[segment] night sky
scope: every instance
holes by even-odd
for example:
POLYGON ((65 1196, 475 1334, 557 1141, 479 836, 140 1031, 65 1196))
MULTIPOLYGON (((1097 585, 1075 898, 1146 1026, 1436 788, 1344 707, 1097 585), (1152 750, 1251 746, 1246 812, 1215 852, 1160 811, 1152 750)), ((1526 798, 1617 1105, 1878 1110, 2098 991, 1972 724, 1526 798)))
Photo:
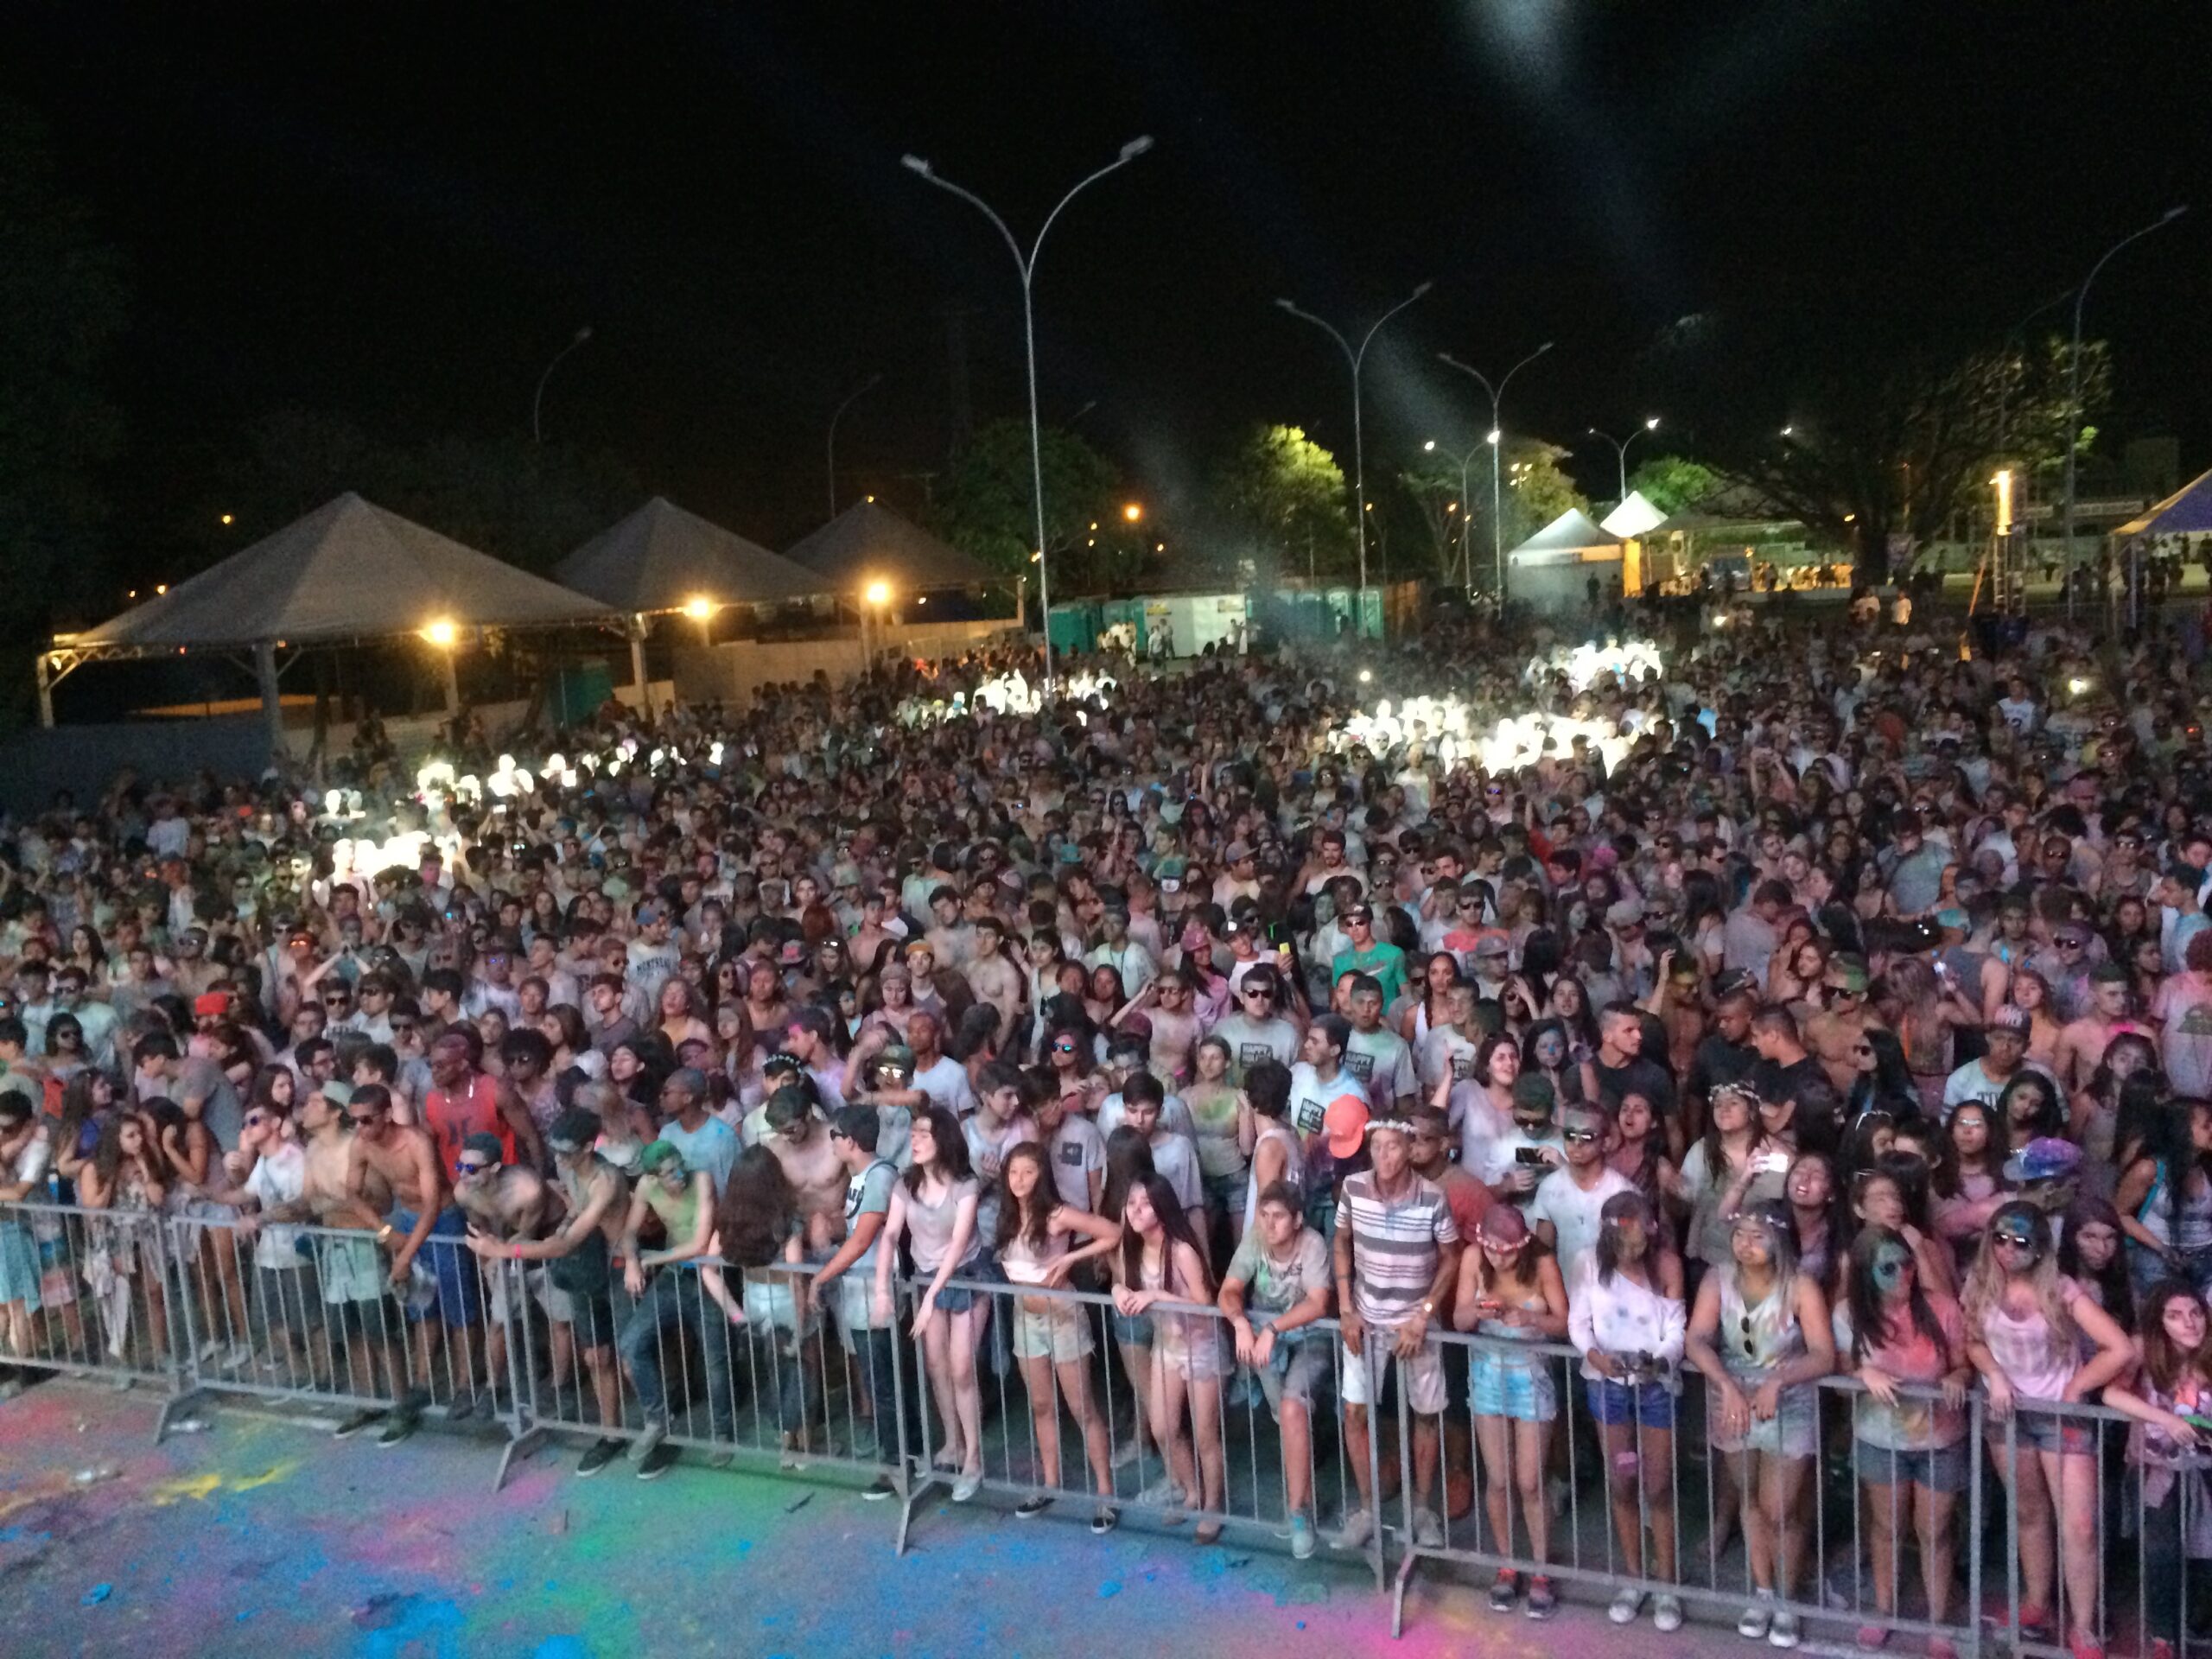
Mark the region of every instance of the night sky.
MULTIPOLYGON (((1270 304, 1275 296, 1362 326, 1425 278, 1437 285, 1370 357, 1370 472, 1429 436, 1464 448, 1485 425, 1440 349, 1491 368, 1552 339, 1557 349, 1515 384, 1508 425, 1559 441, 1641 417, 1638 353, 1686 314, 1780 310, 1821 328, 1822 295, 1876 296, 1894 317, 2005 328, 2074 283, 2107 244, 2179 200, 2196 212, 2107 269, 2090 323, 2114 340, 2121 435, 2177 434, 2185 468, 2212 462, 2212 127, 2202 81, 2212 35, 2202 8, 1766 0, 1762 3, 1182 4, 452 6, 110 7, 78 2, 12 10, 0 31, 0 86, 49 121, 62 180, 129 258, 133 326, 112 380, 130 433, 120 517, 133 534, 198 537, 180 515, 220 487, 229 434, 282 404, 345 414, 385 436, 526 429, 537 373, 582 323, 596 331, 547 392, 548 435, 616 452, 652 487, 772 545, 820 520, 828 412, 871 372, 887 378, 844 418, 844 487, 916 505, 950 437, 946 306, 964 308, 977 419, 1021 411, 1020 309, 1012 258, 980 215, 899 167, 913 150, 1032 232, 1058 194, 1141 132, 1158 146, 1071 207, 1046 245, 1038 282, 1046 416, 1079 424, 1168 515, 1193 498, 1208 458, 1250 421, 1300 422, 1350 463, 1349 388, 1334 346, 1270 304)), ((1592 441, 1573 464, 1592 493, 1605 493, 1612 458, 1592 441)))

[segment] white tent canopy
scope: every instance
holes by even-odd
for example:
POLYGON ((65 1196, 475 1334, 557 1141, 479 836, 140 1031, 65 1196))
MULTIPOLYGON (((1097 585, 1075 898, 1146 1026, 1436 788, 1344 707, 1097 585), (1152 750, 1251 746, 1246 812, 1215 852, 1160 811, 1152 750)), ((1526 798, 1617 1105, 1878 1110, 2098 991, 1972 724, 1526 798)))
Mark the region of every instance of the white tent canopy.
POLYGON ((1618 556, 1624 539, 1600 528, 1579 509, 1570 508, 1510 551, 1509 557, 1520 563, 1575 563, 1586 550, 1599 557, 1618 556))
POLYGON ((1599 522, 1599 528, 1606 533, 1624 538, 1641 537, 1665 521, 1665 517, 1640 492, 1633 491, 1599 522))

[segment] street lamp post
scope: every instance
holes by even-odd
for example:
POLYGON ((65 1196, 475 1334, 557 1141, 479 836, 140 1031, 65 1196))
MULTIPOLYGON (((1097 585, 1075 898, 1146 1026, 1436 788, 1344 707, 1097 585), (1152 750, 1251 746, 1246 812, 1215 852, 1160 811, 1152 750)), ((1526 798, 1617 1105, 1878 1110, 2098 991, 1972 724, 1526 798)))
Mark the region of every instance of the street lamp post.
POLYGON ((1058 213, 1084 188, 1137 158, 1154 146, 1150 136, 1139 136, 1123 145, 1116 160, 1090 174, 1067 192, 1048 215, 1027 255, 1001 216, 976 194, 934 174, 929 161, 911 154, 902 156, 901 164, 921 178, 969 203, 987 217, 1001 235, 1014 256, 1021 281, 1032 448, 1033 477, 1040 615, 1044 623, 1044 690, 1049 696, 1053 684, 1052 653, 1049 617, 1049 582, 1045 553, 1046 534, 1033 303, 1033 272, 1044 241, 1058 213))
POLYGON ((837 425, 845 410, 861 397, 878 385, 883 378, 880 372, 874 372, 856 388, 836 407, 829 423, 827 447, 830 518, 836 518, 837 512, 837 499, 835 449, 837 425))
POLYGON ((1550 350, 1554 342, 1547 341, 1513 365, 1493 386, 1489 379, 1470 365, 1446 353, 1439 353, 1440 360, 1472 377, 1482 386, 1491 400, 1492 423, 1485 439, 1492 450, 1494 582, 1501 612, 1505 600, 1504 570, 1502 543, 1502 489, 1499 457, 1503 436, 1501 407, 1503 393, 1516 372, 1550 350))
POLYGON ((1630 432, 1626 439, 1618 439, 1594 426, 1588 429, 1590 435, 1600 437, 1616 448, 1619 472, 1618 502, 1624 502, 1628 492, 1625 475, 1625 452, 1637 438, 1656 429, 1661 419, 1656 416, 1646 418, 1640 429, 1630 432))
POLYGON ((1355 522, 1357 533, 1359 586, 1363 592, 1367 585, 1366 509, 1363 473, 1363 435, 1361 391, 1361 377, 1365 353, 1377 333, 1391 318, 1422 296, 1433 285, 1426 280, 1370 327, 1356 352, 1344 335, 1327 321, 1298 307, 1287 298, 1277 298, 1276 304, 1283 310, 1320 328, 1340 346, 1351 370, 1355 432, 1355 522))
POLYGON ((2186 205, 2171 207, 2157 220, 2125 237, 2107 251, 2091 269, 2075 296, 2069 369, 2066 464, 2063 510, 2064 578, 2069 621, 2074 613, 2075 582, 2074 538, 2076 497, 2076 466, 2079 438, 2082 340, 2084 309, 2088 289, 2105 264, 2130 244, 2175 221, 2188 211, 2186 205))
POLYGON ((532 419, 533 443, 542 444, 541 411, 543 391, 553 372, 565 358, 590 340, 593 334, 591 327, 587 325, 579 328, 571 341, 555 355, 543 372, 537 385, 533 399, 532 419))

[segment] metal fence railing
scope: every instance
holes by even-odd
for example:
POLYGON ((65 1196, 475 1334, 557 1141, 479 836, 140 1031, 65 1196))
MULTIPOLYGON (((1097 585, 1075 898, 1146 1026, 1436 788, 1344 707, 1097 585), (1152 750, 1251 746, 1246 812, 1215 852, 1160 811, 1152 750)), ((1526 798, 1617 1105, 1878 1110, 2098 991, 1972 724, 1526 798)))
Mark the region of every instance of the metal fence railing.
POLYGON ((601 1466, 672 1446, 690 1457, 814 1480, 864 1481, 867 1496, 897 1498, 894 1548, 902 1551, 924 1500, 948 1496, 1105 1528, 1129 1515, 1197 1539, 1361 1560, 1390 1595, 1394 1633, 1423 1572, 1489 1580, 1494 1608, 1544 1615, 1557 1601, 1611 1598, 1628 1618, 1692 1610, 1812 1643, 1923 1644, 1938 1659, 2002 1647, 2029 1659, 2056 1659, 2082 1639, 2107 1655, 2212 1659, 2212 1459, 2099 1405, 2025 1402, 1999 1419, 1977 1393, 1954 1409, 1931 1391, 1900 1386, 1894 1408, 1840 1374, 1807 1383, 1744 1440, 1720 1430, 1703 1378, 1684 1372, 1592 1399, 1581 1357, 1565 1345, 1436 1332, 1420 1362, 1395 1361, 1378 1332, 1352 1357, 1334 1320, 1310 1325, 1257 1370, 1238 1364, 1230 1323, 1213 1306, 1161 1301, 1129 1318, 1101 1292, 955 1277, 916 1331, 917 1285, 902 1281, 886 1319, 862 1274, 813 1295, 810 1268, 680 1262, 645 1273, 480 1257, 460 1246, 395 1274, 391 1240, 345 1229, 29 1203, 0 1205, 0 1239, 19 1298, 0 1304, 0 1363, 158 1391, 163 1433, 187 1406, 238 1399, 327 1408, 341 1430, 397 1437, 443 1418, 499 1432, 499 1481, 516 1457, 562 1440, 601 1466))

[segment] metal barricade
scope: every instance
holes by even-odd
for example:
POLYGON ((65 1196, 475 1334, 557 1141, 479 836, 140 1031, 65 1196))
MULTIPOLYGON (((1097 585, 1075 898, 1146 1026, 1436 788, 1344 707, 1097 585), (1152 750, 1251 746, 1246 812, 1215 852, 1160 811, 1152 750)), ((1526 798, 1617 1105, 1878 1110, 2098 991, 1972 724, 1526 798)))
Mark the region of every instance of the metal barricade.
POLYGON ((337 1432, 349 1435, 378 1422, 383 1436, 398 1439, 434 1413, 454 1423, 496 1422, 512 1444, 523 1432, 507 1317, 516 1263, 480 1261, 459 1238, 438 1235, 426 1241, 404 1274, 394 1272, 392 1254, 369 1232, 239 1217, 212 1209, 168 1222, 186 1373, 195 1392, 342 1408, 337 1432))
POLYGON ((618 1268, 603 1290, 569 1290, 552 1272, 532 1275, 533 1295, 509 1304, 510 1350, 516 1354, 525 1452, 550 1433, 621 1443, 639 1459, 663 1441, 702 1452, 715 1468, 738 1461, 795 1474, 825 1466, 870 1474, 869 1496, 906 1496, 908 1443, 900 1425, 908 1397, 902 1357, 893 1330, 871 1328, 860 1284, 834 1286, 824 1307, 810 1293, 810 1267, 779 1265, 747 1269, 695 1260, 631 1274, 618 1268))
POLYGON ((6 1261, 0 1284, 16 1294, 0 1305, 0 1363, 75 1376, 100 1376, 124 1389, 144 1382, 167 1390, 156 1440, 164 1433, 184 1388, 182 1337, 173 1288, 169 1243, 160 1215, 146 1209, 98 1209, 40 1202, 0 1204, 0 1254, 6 1261))
MULTIPOLYGON (((1351 1465, 1338 1372, 1341 1336, 1332 1319, 1306 1326, 1264 1378, 1238 1363, 1226 1318, 1214 1306, 1157 1300, 1139 1318, 1122 1317, 1104 1293, 956 1277, 944 1288, 959 1309, 934 1308, 918 1338, 915 1370, 930 1396, 918 1425, 921 1486, 948 1488, 962 1501, 982 1490, 1014 1499, 1021 1516, 1048 1506, 1111 1526, 1126 1509, 1166 1526, 1188 1526, 1201 1543, 1233 1527, 1241 1540, 1294 1541, 1293 1516, 1318 1545, 1325 1531, 1347 1535, 1383 1584, 1378 1452, 1369 1444, 1364 1491, 1351 1465)), ((917 1305, 927 1280, 906 1285, 917 1305)))

